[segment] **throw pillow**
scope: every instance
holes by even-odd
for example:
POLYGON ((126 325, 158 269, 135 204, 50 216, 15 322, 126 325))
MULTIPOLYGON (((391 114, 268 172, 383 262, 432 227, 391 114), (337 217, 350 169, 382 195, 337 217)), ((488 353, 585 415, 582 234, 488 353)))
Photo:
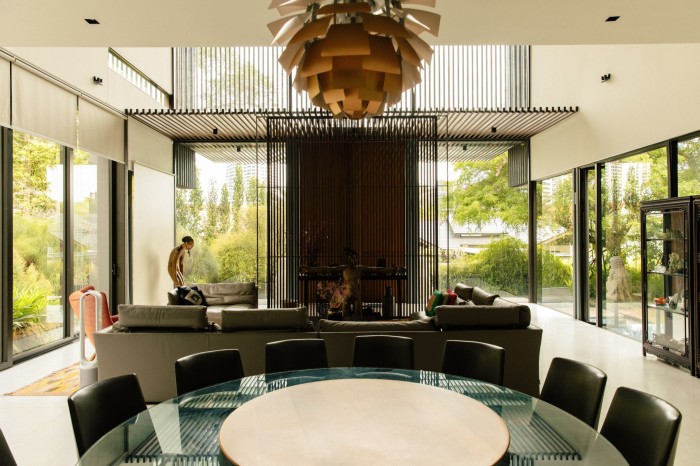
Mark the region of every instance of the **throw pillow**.
POLYGON ((179 302, 180 305, 196 305, 207 306, 206 300, 203 294, 199 288, 195 286, 189 287, 185 286, 181 286, 177 288, 177 293, 180 301, 179 302))
POLYGON ((454 292, 462 299, 466 301, 472 300, 472 295, 474 288, 461 283, 459 283, 454 287, 454 292))
POLYGON ((432 292, 431 297, 426 308, 426 314, 429 316, 435 316, 435 308, 441 304, 442 297, 442 293, 437 289, 432 292))
POLYGON ((472 293, 472 301, 477 305, 493 305, 495 299, 500 296, 490 293, 480 288, 475 287, 472 293))
POLYGON ((454 305, 457 298, 457 294, 451 290, 447 290, 448 292, 448 300, 447 304, 450 305, 454 305))

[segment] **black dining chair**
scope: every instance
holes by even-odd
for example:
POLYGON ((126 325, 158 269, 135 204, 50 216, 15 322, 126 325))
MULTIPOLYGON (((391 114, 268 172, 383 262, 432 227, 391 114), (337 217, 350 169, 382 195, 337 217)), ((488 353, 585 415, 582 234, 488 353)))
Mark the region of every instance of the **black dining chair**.
POLYGON ((353 367, 371 367, 397 369, 407 369, 412 370, 414 367, 414 343, 412 338, 407 337, 384 335, 361 335, 354 338, 353 361, 353 367))
POLYGON ((0 465, 7 466, 17 466, 17 464, 1 429, 0 431, 0 465))
POLYGON ((447 340, 444 347, 441 372, 468 378, 475 379, 494 384, 503 385, 505 362, 505 349, 495 345, 475 341, 447 340))
POLYGON ((653 395, 627 387, 619 387, 615 393, 601 429, 600 433, 617 448, 631 466, 664 466, 673 465, 682 416, 679 410, 664 400, 653 395))
POLYGON ((309 369, 328 368, 327 356, 325 342, 323 339, 291 339, 266 343, 265 354, 265 371, 267 374, 272 373, 309 369))
POLYGON ((541 390, 540 399, 557 407, 576 417, 593 428, 597 429, 607 376, 603 371, 596 367, 586 363, 556 356, 552 361, 541 390))
POLYGON ((108 432, 127 420, 147 409, 143 394, 136 374, 128 374, 98 381, 79 389, 68 397, 68 405, 79 456, 83 455, 93 444, 108 432))
POLYGON ((178 396, 206 387, 242 378, 244 374, 240 352, 236 349, 223 349, 197 353, 180 358, 175 363, 176 388, 178 396))

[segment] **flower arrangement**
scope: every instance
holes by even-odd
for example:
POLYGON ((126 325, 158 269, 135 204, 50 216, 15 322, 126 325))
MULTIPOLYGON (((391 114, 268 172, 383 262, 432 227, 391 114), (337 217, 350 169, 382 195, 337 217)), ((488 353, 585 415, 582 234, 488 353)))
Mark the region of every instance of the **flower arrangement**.
POLYGON ((346 285, 331 281, 322 281, 317 284, 317 294, 322 300, 327 301, 332 309, 342 307, 349 295, 349 291, 346 285))

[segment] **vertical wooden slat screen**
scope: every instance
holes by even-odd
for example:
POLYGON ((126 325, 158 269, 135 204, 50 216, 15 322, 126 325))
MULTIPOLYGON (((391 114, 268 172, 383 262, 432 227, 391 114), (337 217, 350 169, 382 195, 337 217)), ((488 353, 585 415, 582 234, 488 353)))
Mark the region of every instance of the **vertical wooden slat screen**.
POLYGON ((514 146, 508 150, 508 171, 509 187, 518 187, 527 185, 529 181, 529 168, 530 164, 529 143, 527 142, 522 142, 522 143, 514 146))
MULTIPOLYGON (((407 282, 402 285, 402 314, 407 315, 421 308, 437 282, 437 203, 436 168, 437 160, 437 117, 391 117, 357 121, 337 120, 324 117, 268 117, 268 214, 269 218, 268 297, 271 305, 277 305, 288 299, 303 299, 298 277, 299 266, 329 266, 346 264, 348 249, 356 251, 358 265, 375 266, 383 259, 387 266, 407 268, 407 282), (311 244, 317 253, 310 255, 311 244)), ((363 302, 378 309, 384 287, 393 283, 367 280, 361 283, 363 302)), ((303 283, 310 291, 310 315, 317 315, 314 283, 303 283)))
POLYGON ((190 148, 181 144, 176 143, 173 145, 174 161, 174 168, 177 188, 193 189, 195 184, 195 152, 190 148))
MULTIPOLYGON (((259 112, 282 110, 296 112, 314 109, 306 93, 299 94, 292 87, 292 82, 277 61, 284 48, 271 46, 259 47, 206 48, 175 48, 174 105, 176 109, 240 110, 259 112)), ((402 111, 455 111, 518 108, 528 108, 530 104, 529 84, 530 50, 528 46, 516 45, 446 45, 433 47, 434 55, 431 63, 420 70, 421 83, 404 93, 400 102, 391 109, 402 111)))

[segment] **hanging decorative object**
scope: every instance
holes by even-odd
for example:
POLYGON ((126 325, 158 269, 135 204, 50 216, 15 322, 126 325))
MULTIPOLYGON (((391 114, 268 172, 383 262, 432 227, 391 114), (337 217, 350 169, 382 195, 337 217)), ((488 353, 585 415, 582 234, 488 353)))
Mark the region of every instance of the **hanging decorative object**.
POLYGON ((440 15, 423 9, 403 8, 402 4, 413 4, 429 7, 435 7, 435 0, 372 0, 364 1, 342 0, 271 0, 270 9, 276 8, 281 15, 289 15, 267 25, 274 37, 273 43, 286 46, 279 59, 281 65, 289 75, 296 69, 293 83, 297 92, 306 91, 314 105, 328 110, 336 117, 347 117, 355 119, 380 115, 386 108, 399 102, 403 92, 414 87, 421 81, 419 69, 432 58, 432 48, 418 35, 425 32, 438 36, 440 15))

